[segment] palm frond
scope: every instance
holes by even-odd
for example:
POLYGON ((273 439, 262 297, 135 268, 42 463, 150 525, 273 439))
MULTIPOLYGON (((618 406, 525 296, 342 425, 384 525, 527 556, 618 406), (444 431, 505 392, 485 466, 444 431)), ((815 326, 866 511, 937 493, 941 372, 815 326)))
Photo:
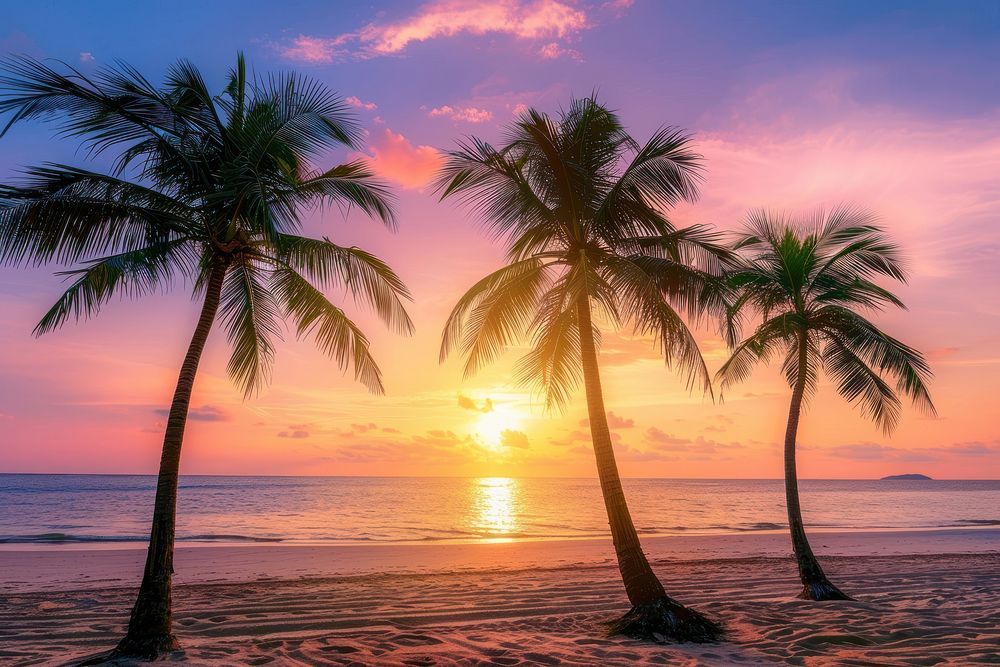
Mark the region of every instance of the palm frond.
POLYGON ((698 185, 702 178, 701 156, 690 150, 690 136, 681 130, 669 127, 660 129, 633 157, 630 163, 601 198, 592 222, 595 232, 612 245, 629 237, 649 235, 654 236, 664 235, 672 230, 657 211, 675 206, 682 201, 694 202, 698 197, 698 185))
POLYGON ((499 151, 489 144, 471 137, 467 142, 459 142, 458 149, 445 154, 444 161, 435 178, 433 187, 442 200, 455 197, 485 219, 491 233, 499 237, 505 237, 535 229, 543 230, 543 234, 550 236, 559 230, 554 213, 539 193, 534 190, 523 171, 523 161, 517 159, 510 150, 499 151))
POLYGON ((252 396, 269 381, 271 368, 274 358, 274 342, 281 338, 279 307, 274 294, 268 287, 268 272, 255 264, 251 258, 238 258, 229 269, 223 288, 220 311, 232 350, 227 369, 233 380, 248 398, 252 396))
MULTIPOLYGON (((464 376, 470 377, 483 367, 496 359, 512 344, 521 339, 528 330, 549 281, 546 265, 536 260, 522 271, 514 271, 507 274, 504 279, 495 282, 492 289, 481 292, 481 297, 472 296, 470 301, 462 300, 469 304, 462 330, 461 347, 465 355, 464 376)), ((446 348, 447 341, 443 341, 442 353, 446 348)))
POLYGON ((210 138, 221 144, 226 141, 227 129, 216 109, 216 99, 209 90, 200 72, 194 64, 186 60, 180 60, 170 67, 167 74, 167 86, 173 109, 183 110, 183 117, 198 129, 202 137, 210 138))
MULTIPOLYGON (((694 285, 679 285, 676 276, 667 275, 660 264, 669 261, 642 256, 634 256, 629 258, 608 257, 605 266, 610 273, 609 281, 612 293, 618 296, 626 319, 632 323, 637 333, 653 335, 663 354, 666 364, 685 375, 688 388, 692 389, 700 379, 704 391, 712 394, 711 378, 694 336, 669 299, 674 297, 696 313, 708 305, 710 297, 702 298, 705 288, 698 276, 686 279, 694 285)), ((692 271, 682 266, 683 271, 692 271)), ((674 265, 669 270, 677 270, 674 265)))
POLYGON ((651 236, 634 236, 627 239, 622 250, 639 252, 669 259, 689 266, 714 276, 722 276, 727 270, 731 270, 739 265, 739 258, 734 250, 724 244, 722 234, 703 224, 696 224, 685 228, 677 229, 671 228, 663 234, 651 236))
POLYGON ((75 278, 70 286, 37 324, 34 333, 38 336, 60 327, 71 317, 77 319, 94 317, 100 308, 117 294, 123 297, 134 299, 147 295, 159 289, 166 290, 176 272, 191 276, 198 259, 188 239, 178 239, 115 255, 88 262, 86 268, 63 272, 61 275, 75 278))
POLYGON ((252 96, 242 126, 242 146, 248 164, 260 164, 263 160, 284 162, 288 167, 300 164, 326 150, 340 145, 357 148, 362 135, 353 112, 345 102, 319 81, 293 73, 265 76, 252 84, 252 96))
POLYGON ((716 381, 720 383, 720 388, 724 391, 733 385, 748 380, 756 364, 767 363, 779 352, 783 349, 787 351, 793 347, 795 332, 786 314, 781 314, 762 323, 755 331, 736 346, 730 356, 716 373, 716 381))
POLYGON ((803 400, 807 402, 817 390, 819 379, 819 375, 822 365, 821 351, 817 343, 816 336, 807 331, 804 337, 800 332, 789 347, 782 365, 781 370, 790 388, 794 389, 799 381, 803 381, 803 400), (802 347, 805 348, 803 365, 802 347))
POLYGON ((816 304, 834 304, 855 307, 859 307, 871 310, 879 310, 889 305, 906 310, 905 304, 889 290, 874 283, 856 276, 852 279, 845 275, 833 276, 828 272, 825 276, 831 280, 818 280, 813 283, 813 299, 816 304))
POLYGON ((402 302, 412 300, 410 292, 399 276, 381 259, 359 248, 340 246, 325 238, 321 240, 282 234, 277 240, 277 260, 306 275, 310 280, 326 289, 346 288, 356 300, 365 303, 396 333, 411 335, 414 329, 412 321, 402 302))
POLYGON ((839 393, 849 401, 857 403, 863 412, 874 420, 884 432, 890 433, 898 423, 901 411, 900 401, 893 391, 874 370, 835 337, 827 337, 827 343, 823 353, 824 366, 831 377, 837 384, 839 393))
POLYGON ((442 343, 440 348, 439 361, 443 363, 452 350, 463 347, 463 343, 466 339, 466 322, 472 312, 476 309, 493 293, 509 290, 517 292, 541 279, 545 267, 542 261, 534 257, 512 263, 486 276, 469 288, 456 304, 448 317, 442 333, 442 343))
POLYGON ((180 120, 168 104, 147 81, 132 68, 119 64, 119 68, 103 68, 94 80, 62 62, 68 73, 63 73, 36 59, 22 56, 9 56, 0 63, 0 115, 9 114, 8 122, 0 131, 0 138, 17 122, 35 119, 57 123, 65 136, 82 137, 90 150, 99 153, 113 146, 130 143, 149 137, 174 133, 180 120))
POLYGON ((225 92, 225 97, 219 100, 219 104, 225 109, 228 115, 228 124, 231 131, 241 131, 247 108, 248 82, 245 55, 241 50, 237 55, 236 65, 229 71, 225 92))
POLYGON ((378 217, 391 231, 398 227, 394 211, 394 197, 387 185, 376 177, 369 166, 361 160, 334 167, 321 174, 311 176, 298 185, 297 191, 308 195, 319 195, 333 202, 343 204, 349 207, 356 206, 369 216, 378 217))
POLYGON ((829 338, 836 338, 839 344, 882 373, 896 378, 897 390, 910 398, 918 408, 931 415, 937 414, 927 387, 933 374, 924 356, 918 351, 886 334, 861 315, 843 307, 827 306, 818 313, 817 323, 829 338))
POLYGON ((567 160, 560 150, 562 143, 560 129, 546 116, 531 109, 518 127, 524 138, 515 143, 516 150, 523 155, 530 182, 535 181, 535 191, 541 193, 539 199, 544 200, 557 198, 570 238, 581 240, 583 235, 580 226, 585 203, 582 198, 586 194, 574 185, 578 177, 585 177, 586 173, 582 168, 575 174, 574 163, 567 160))
POLYGON ((353 369, 355 380, 360 381, 371 393, 384 394, 381 371, 371 355, 369 341, 357 325, 339 308, 334 305, 315 287, 290 267, 279 267, 272 274, 272 289, 285 312, 294 320, 299 338, 313 334, 317 344, 324 353, 335 359, 342 370, 353 369))
POLYGON ((567 295, 565 289, 552 289, 546 294, 533 323, 535 333, 530 350, 515 364, 514 379, 521 384, 534 387, 542 394, 546 410, 552 411, 564 408, 582 376, 580 331, 575 306, 567 301, 567 295))
POLYGON ((181 236, 192 236, 191 219, 197 215, 190 207, 145 186, 102 174, 63 165, 50 165, 28 169, 23 186, 5 189, 0 230, 0 262, 16 265, 27 263, 41 264, 53 261, 70 264, 101 254, 133 250, 181 236))

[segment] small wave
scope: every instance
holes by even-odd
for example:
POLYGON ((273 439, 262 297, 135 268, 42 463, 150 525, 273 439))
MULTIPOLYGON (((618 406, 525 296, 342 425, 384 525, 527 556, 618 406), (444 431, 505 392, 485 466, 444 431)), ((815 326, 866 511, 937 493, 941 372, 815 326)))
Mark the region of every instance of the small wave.
POLYGON ((966 525, 989 526, 1000 526, 1000 520, 994 519, 962 519, 957 521, 957 525, 966 525))
POLYGON ((700 525, 680 526, 658 526, 644 527, 639 530, 640 534, 660 535, 665 534, 699 532, 721 532, 725 533, 738 532, 772 531, 785 529, 786 525, 768 522, 757 522, 755 523, 735 525, 721 524, 700 525))
POLYGON ((267 543, 284 541, 285 538, 277 537, 268 537, 220 534, 207 534, 203 535, 195 535, 178 537, 177 541, 234 541, 265 542, 267 543))
POLYGON ((87 542, 139 542, 148 540, 143 536, 98 536, 76 535, 58 532, 29 535, 0 536, 0 543, 46 543, 87 542))
MULTIPOLYGON (((76 535, 57 532, 29 535, 0 536, 0 543, 15 544, 49 543, 53 544, 66 543, 119 543, 142 542, 148 541, 147 536, 131 535, 108 536, 104 535, 76 535)), ((177 536, 176 541, 213 541, 236 542, 281 542, 285 538, 218 534, 204 534, 202 535, 193 535, 177 536)))
POLYGON ((780 530, 785 528, 785 525, 768 522, 758 522, 749 525, 732 527, 733 530, 744 532, 776 530, 780 530))

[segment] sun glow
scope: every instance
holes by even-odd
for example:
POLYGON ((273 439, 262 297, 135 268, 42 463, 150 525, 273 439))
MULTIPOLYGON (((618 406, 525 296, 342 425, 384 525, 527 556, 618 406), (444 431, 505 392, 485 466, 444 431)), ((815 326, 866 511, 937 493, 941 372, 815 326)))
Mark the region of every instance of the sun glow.
POLYGON ((481 443, 494 450, 499 450, 503 444, 503 435, 505 431, 517 431, 520 425, 520 420, 517 414, 512 410, 503 406, 493 406, 491 410, 480 415, 472 428, 474 434, 481 443))

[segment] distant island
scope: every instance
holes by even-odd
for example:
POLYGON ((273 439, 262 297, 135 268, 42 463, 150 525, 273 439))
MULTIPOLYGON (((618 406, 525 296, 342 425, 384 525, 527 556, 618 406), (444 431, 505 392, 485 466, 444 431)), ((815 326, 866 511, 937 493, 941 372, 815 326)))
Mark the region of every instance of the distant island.
POLYGON ((932 478, 928 476, 922 474, 918 474, 910 473, 910 474, 889 475, 880 479, 884 480, 932 480, 932 478))

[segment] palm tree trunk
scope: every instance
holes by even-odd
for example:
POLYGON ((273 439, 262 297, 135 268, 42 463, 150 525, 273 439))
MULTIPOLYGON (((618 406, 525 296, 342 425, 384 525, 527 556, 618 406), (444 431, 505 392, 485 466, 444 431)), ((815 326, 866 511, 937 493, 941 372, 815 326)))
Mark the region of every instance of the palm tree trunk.
POLYGON ((583 297, 577 307, 583 372, 591 432, 600 482, 620 571, 632 610, 612 626, 612 632, 657 641, 714 641, 721 635, 721 628, 698 613, 685 607, 668 596, 651 568, 643 551, 626 502, 616 462, 605 410, 595 345, 589 300, 583 297))
POLYGON ((178 646, 172 630, 171 586, 173 567, 176 510, 180 454, 196 372, 220 302, 223 283, 228 263, 220 261, 212 270, 200 316, 179 374, 167 421, 161 457, 149 544, 143 577, 138 596, 132 611, 126 635, 111 655, 153 658, 165 651, 173 650, 178 646))
POLYGON ((784 457, 784 471, 787 514, 793 549, 804 588, 799 597, 805 599, 818 600, 851 599, 828 580, 813 552, 807 538, 801 513, 797 481, 796 458, 796 441, 798 424, 807 380, 808 356, 808 342, 805 332, 799 335, 798 346, 799 359, 797 376, 792 395, 785 438, 784 457))

